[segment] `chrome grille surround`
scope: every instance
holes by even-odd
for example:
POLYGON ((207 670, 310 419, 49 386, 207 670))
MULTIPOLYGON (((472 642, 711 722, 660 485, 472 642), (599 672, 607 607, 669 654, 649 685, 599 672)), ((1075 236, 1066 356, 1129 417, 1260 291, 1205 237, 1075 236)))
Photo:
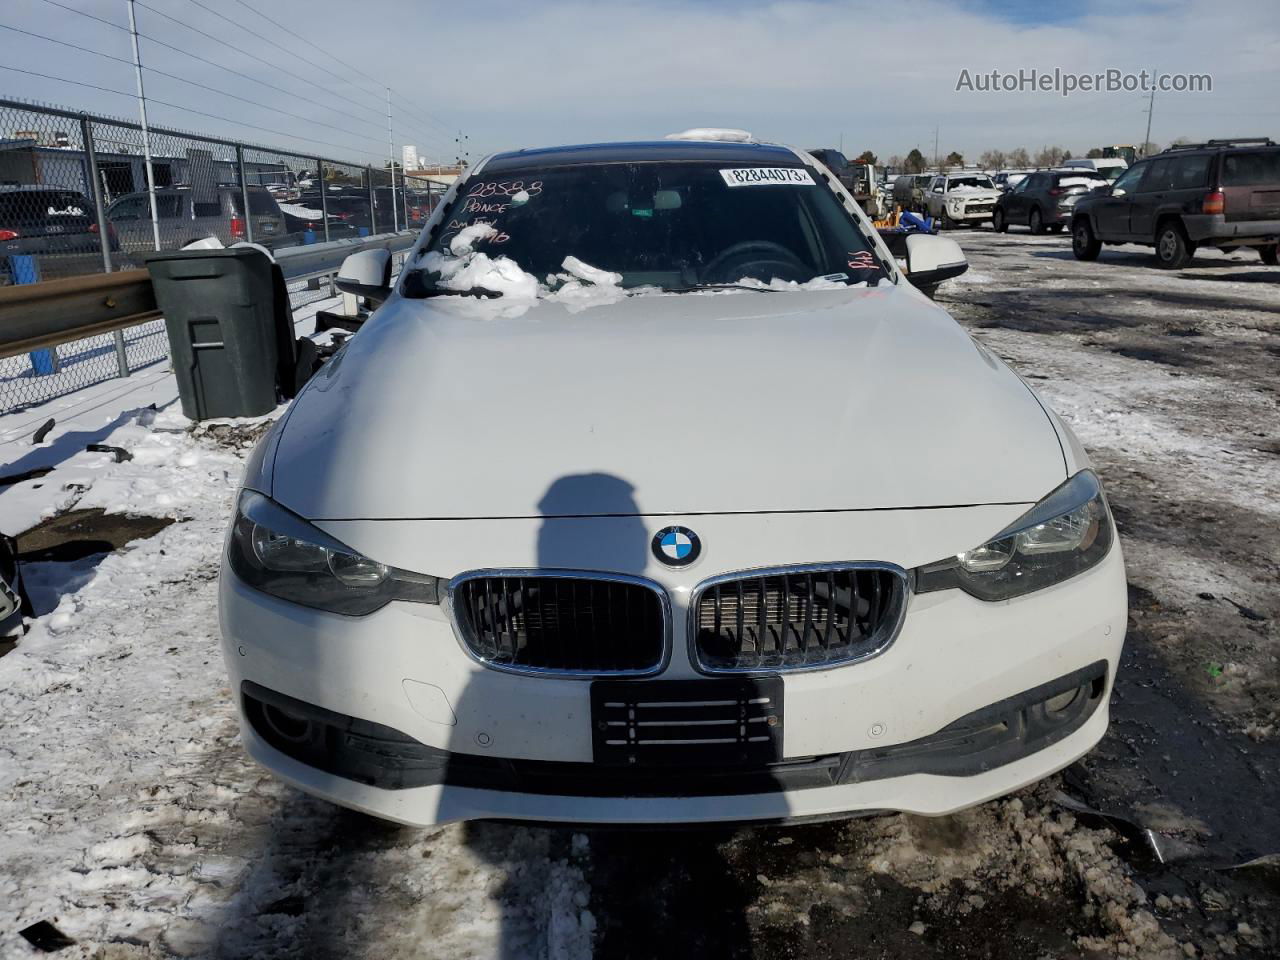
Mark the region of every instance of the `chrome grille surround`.
POLYGON ((662 673, 669 664, 672 650, 673 621, 668 594, 659 584, 645 578, 603 571, 526 568, 522 569, 479 569, 462 573, 450 580, 443 604, 459 645, 471 659, 491 669, 521 675, 583 680, 650 677, 662 673), (507 663, 484 654, 474 635, 461 593, 468 583, 482 579, 511 580, 556 580, 623 585, 643 588, 654 595, 660 610, 660 635, 653 664, 625 669, 593 669, 586 667, 541 666, 507 663))
MULTIPOLYGON (((701 673, 711 675, 804 672, 831 669, 870 659, 884 652, 896 639, 904 622, 911 589, 910 572, 894 563, 869 561, 804 564, 730 572, 704 581, 693 590, 688 609, 688 653, 692 666, 701 673), (732 603, 736 605, 740 587, 745 602, 749 585, 756 592, 750 604, 742 605, 759 611, 758 597, 763 583, 766 595, 764 606, 766 630, 780 628, 787 641, 799 631, 809 652, 803 654, 759 656, 757 662, 738 666, 715 663, 702 644, 706 621, 714 614, 703 611, 703 601, 720 588, 722 605, 728 588, 732 588, 732 603), (852 575, 855 584, 859 575, 873 576, 890 587, 868 633, 854 618, 852 625, 845 616, 843 650, 822 641, 829 638, 828 622, 839 632, 842 628, 830 614, 839 605, 831 601, 823 611, 815 611, 813 602, 817 584, 852 575), (768 593, 769 579, 784 583, 783 600, 771 602, 768 593), (792 595, 789 585, 802 586, 799 592, 792 595), (817 614, 826 614, 819 629, 817 614), (800 617, 789 615, 795 606, 800 617), (774 620, 784 609, 788 614, 774 620), (856 643, 852 632, 859 631, 856 643), (818 650, 826 651, 819 659, 818 650)), ((744 616, 743 635, 749 625, 744 616)), ((871 609, 863 620, 872 618, 871 609)))

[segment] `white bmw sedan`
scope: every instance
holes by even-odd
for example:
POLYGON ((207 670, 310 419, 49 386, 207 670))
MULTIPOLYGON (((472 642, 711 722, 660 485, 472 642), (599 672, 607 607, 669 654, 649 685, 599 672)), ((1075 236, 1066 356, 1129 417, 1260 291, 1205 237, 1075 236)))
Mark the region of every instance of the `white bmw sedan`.
POLYGON ((965 269, 958 246, 942 237, 911 237, 901 259, 889 251, 847 193, 805 152, 706 130, 678 139, 495 154, 467 171, 436 211, 391 287, 384 253, 357 254, 340 285, 382 303, 358 334, 315 376, 253 454, 228 537, 220 587, 224 653, 249 753, 278 776, 332 802, 411 825, 480 818, 621 824, 799 819, 888 809, 938 815, 1016 790, 1073 762, 1101 738, 1127 620, 1124 566, 1108 504, 1081 444, 1026 384, 917 289, 965 269))

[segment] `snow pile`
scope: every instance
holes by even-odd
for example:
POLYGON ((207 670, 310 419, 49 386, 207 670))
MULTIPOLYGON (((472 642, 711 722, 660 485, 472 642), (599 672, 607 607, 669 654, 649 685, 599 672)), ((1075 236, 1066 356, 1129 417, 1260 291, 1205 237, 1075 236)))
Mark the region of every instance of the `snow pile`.
POLYGON ((938 911, 965 913, 982 908, 997 892, 1012 891, 1052 900, 1084 891, 1084 915, 1096 929, 1072 931, 1080 948, 1103 955, 1167 960, 1181 954, 1175 942, 1163 932, 1147 904, 1147 896, 1109 846, 1110 831, 1085 828, 1073 816, 1050 803, 1051 784, 1043 784, 1010 799, 989 803, 945 818, 891 817, 875 825, 871 842, 859 852, 869 870, 921 891, 938 911), (957 884, 967 893, 957 896, 957 884))
POLYGON ((557 831, 477 824, 419 831, 380 823, 304 796, 266 774, 244 755, 219 648, 216 583, 223 536, 247 450, 268 426, 267 420, 190 424, 175 413, 128 415, 102 440, 131 450, 135 459, 118 464, 99 453, 93 463, 74 458, 50 476, 74 475, 79 489, 36 491, 118 511, 176 517, 178 522, 103 559, 90 576, 67 585, 54 613, 41 618, 0 664, 0 711, 7 735, 0 751, 0 895, 8 915, 0 934, 2 960, 33 956, 17 931, 45 919, 76 941, 67 957, 339 956, 461 958, 537 956, 567 960, 591 955, 595 927, 584 870, 588 844, 559 842, 557 831))
POLYGON ((498 230, 490 224, 472 224, 460 231, 450 242, 451 257, 432 250, 423 259, 423 266, 429 271, 440 274, 442 287, 455 291, 486 290, 511 298, 534 299, 539 291, 537 279, 522 270, 516 262, 504 256, 493 257, 473 249, 477 243, 497 236, 498 230))
POLYGON ((997 194, 999 191, 992 185, 985 186, 971 185, 959 185, 957 186, 948 187, 947 192, 949 194, 968 196, 982 194, 997 194))
POLYGON ((736 285, 755 289, 785 292, 819 291, 824 290, 847 290, 853 288, 864 288, 868 284, 864 281, 852 284, 843 279, 839 279, 842 275, 816 277, 803 283, 773 278, 767 283, 755 278, 745 277, 735 282, 736 285))
POLYGON ((573 278, 599 286, 610 285, 616 286, 621 284, 623 278, 621 273, 602 270, 587 264, 573 256, 566 256, 562 263, 563 269, 573 278))

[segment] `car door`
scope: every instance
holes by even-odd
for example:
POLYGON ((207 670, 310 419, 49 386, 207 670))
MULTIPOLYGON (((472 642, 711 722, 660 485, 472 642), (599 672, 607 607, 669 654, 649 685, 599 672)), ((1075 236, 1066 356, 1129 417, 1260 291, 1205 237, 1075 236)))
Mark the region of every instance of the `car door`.
POLYGON ((1128 235, 1131 239, 1147 242, 1153 242, 1155 226, 1160 213, 1166 209, 1172 186, 1172 174, 1177 157, 1160 157, 1151 161, 1149 170, 1133 195, 1129 207, 1129 224, 1128 235))
POLYGON ((1024 223, 1028 213, 1026 193, 1035 178, 1034 176, 1027 176, 1022 179, 1010 190, 1005 199, 1005 208, 1006 222, 1013 223, 1024 223))
POLYGON ((123 197, 111 204, 106 213, 107 219, 112 226, 123 249, 130 251, 147 250, 154 248, 153 240, 149 198, 146 194, 134 194, 123 197))
POLYGON ((1164 209, 1176 210, 1179 214, 1196 214, 1200 213, 1208 177, 1209 168, 1212 155, 1207 152, 1176 157, 1172 164, 1169 187, 1164 209))
POLYGON ((926 198, 926 212, 932 216, 940 216, 943 210, 946 179, 942 177, 935 177, 930 181, 926 198))
POLYGON ((1112 242, 1129 239, 1130 233, 1130 206, 1138 187, 1144 178, 1149 164, 1141 163, 1130 168, 1113 184, 1109 195, 1100 199, 1095 208, 1095 228, 1100 239, 1112 242))

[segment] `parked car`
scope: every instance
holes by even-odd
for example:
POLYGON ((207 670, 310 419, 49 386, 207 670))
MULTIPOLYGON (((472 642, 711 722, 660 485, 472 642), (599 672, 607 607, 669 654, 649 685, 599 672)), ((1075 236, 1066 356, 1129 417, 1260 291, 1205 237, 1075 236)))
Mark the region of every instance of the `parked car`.
MULTIPOLYGON (((284 245, 286 241, 293 245, 305 243, 308 231, 315 236, 314 242, 322 242, 326 241, 324 213, 293 203, 284 202, 279 204, 284 220, 286 232, 285 237, 276 245, 284 245)), ((345 239, 359 235, 357 228, 331 212, 328 217, 328 240, 345 239)))
POLYGON ((850 162, 839 150, 828 148, 816 148, 808 152, 831 172, 850 193, 858 204, 870 217, 875 218, 883 214, 883 204, 879 186, 877 182, 874 164, 850 162))
POLYGON ((331 190, 325 197, 323 205, 319 191, 306 191, 295 204, 318 212, 326 208, 331 217, 336 217, 358 232, 362 228, 369 232, 374 232, 367 189, 355 188, 336 191, 331 190))
POLYGON ((249 754, 306 793, 414 825, 478 818, 637 824, 785 819, 891 809, 938 815, 1015 790, 1074 761, 1102 737, 1127 620, 1124 563, 1103 491, 1078 441, 1028 385, 916 288, 965 269, 955 241, 923 233, 905 238, 905 273, 845 192, 800 151, 700 129, 686 139, 518 151, 487 157, 462 174, 434 228, 418 238, 393 286, 385 249, 350 256, 337 286, 382 305, 305 388, 250 458, 231 524, 219 587, 223 651, 249 754))
POLYGON ((900 175, 894 183, 893 198, 893 203, 907 210, 923 212, 925 207, 925 195, 934 175, 930 174, 900 175))
POLYGON ((1128 167, 1128 163, 1123 157, 1104 157, 1100 158, 1081 158, 1071 159, 1063 162, 1062 167, 1085 169, 1096 173, 1108 181, 1115 181, 1128 167))
MULTIPOLYGON (((156 189, 156 210, 163 247, 180 247, 205 237, 215 237, 227 245, 248 239, 251 225, 253 241, 269 248, 283 242, 288 231, 278 203, 264 187, 248 187, 249 224, 244 213, 241 188, 235 185, 215 187, 209 199, 198 199, 189 186, 156 189)), ((107 207, 106 216, 119 236, 122 245, 127 251, 142 252, 154 249, 150 202, 148 192, 126 194, 107 207)))
POLYGON ((925 196, 925 212, 938 220, 942 229, 948 229, 964 224, 978 224, 991 221, 1000 192, 988 175, 964 173, 936 176, 931 180, 925 196))
POLYGON ((1154 246, 1158 265, 1175 270, 1190 261, 1199 246, 1227 249, 1249 246, 1257 248, 1264 263, 1277 265, 1277 246, 1280 241, 1280 147, 1268 138, 1251 139, 1217 140, 1172 149, 1133 165, 1104 191, 1099 191, 1076 204, 1071 222, 1073 249, 1079 260, 1095 260, 1104 243, 1139 243, 1154 246))
MULTIPOLYGON (((40 185, 0 187, 0 276, 6 284, 14 279, 9 259, 11 255, 35 256, 35 269, 43 279, 83 272, 94 272, 101 269, 101 244, 93 201, 77 191, 40 185)), ((119 244, 114 233, 108 230, 108 249, 119 250, 119 244)))
POLYGON ((1004 192, 1011 189, 1028 176, 1031 171, 1000 171, 992 176, 993 183, 1004 192))
POLYGON ((1070 222, 1076 203, 1092 190, 1108 186, 1108 182, 1100 175, 1087 170, 1063 170, 1059 169, 1032 173, 1000 196, 993 214, 993 228, 998 232, 1006 232, 1010 225, 1026 225, 1034 235, 1041 235, 1047 231, 1060 232, 1070 222))

